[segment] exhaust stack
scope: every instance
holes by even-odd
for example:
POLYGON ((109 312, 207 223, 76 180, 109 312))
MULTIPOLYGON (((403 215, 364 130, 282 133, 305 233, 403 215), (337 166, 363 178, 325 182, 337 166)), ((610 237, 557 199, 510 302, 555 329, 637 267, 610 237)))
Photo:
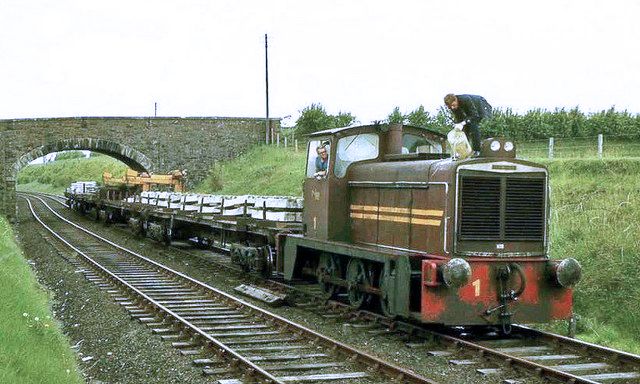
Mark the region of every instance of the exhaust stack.
POLYGON ((403 124, 399 123, 388 124, 388 129, 386 133, 386 144, 385 148, 386 152, 386 155, 398 154, 402 154, 402 148, 403 124))

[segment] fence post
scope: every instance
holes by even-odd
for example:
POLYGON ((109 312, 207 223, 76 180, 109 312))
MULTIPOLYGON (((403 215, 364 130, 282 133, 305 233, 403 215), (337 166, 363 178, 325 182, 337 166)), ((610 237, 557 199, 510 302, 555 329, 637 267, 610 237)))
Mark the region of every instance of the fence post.
POLYGON ((277 147, 280 147, 280 135, 279 131, 276 135, 277 143, 277 147))
POLYGON ((602 159, 603 153, 603 134, 598 134, 598 156, 601 160, 602 159))
POLYGON ((296 139, 294 140, 295 148, 295 152, 298 152, 298 140, 296 139))
POLYGON ((284 136, 284 147, 287 148, 287 136, 284 136))
POLYGON ((554 153, 554 139, 555 138, 551 137, 549 139, 548 153, 548 157, 549 159, 553 159, 554 153))

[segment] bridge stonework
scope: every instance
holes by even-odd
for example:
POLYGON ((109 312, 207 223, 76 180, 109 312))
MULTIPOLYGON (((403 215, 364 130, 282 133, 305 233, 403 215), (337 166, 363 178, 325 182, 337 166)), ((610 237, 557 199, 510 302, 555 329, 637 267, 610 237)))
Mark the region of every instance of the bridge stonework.
MULTIPOLYGON (((16 202, 15 186, 18 172, 32 160, 52 152, 75 149, 80 150, 89 150, 109 155, 122 161, 133 169, 161 173, 177 169, 187 169, 187 184, 192 186, 202 180, 215 161, 234 157, 263 141, 265 136, 265 118, 194 117, 190 118, 168 117, 74 117, 0 120, 0 201, 0 212, 11 219, 15 216, 16 202)), ((271 129, 278 128, 280 121, 273 118, 270 122, 271 129)))

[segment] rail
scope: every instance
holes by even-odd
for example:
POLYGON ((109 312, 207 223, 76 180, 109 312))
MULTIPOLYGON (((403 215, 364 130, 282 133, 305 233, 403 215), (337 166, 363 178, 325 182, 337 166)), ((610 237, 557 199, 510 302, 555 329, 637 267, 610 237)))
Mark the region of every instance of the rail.
MULTIPOLYGON (((155 276, 154 270, 166 276, 171 276, 177 281, 184 282, 186 287, 191 287, 199 294, 206 294, 209 299, 214 298, 225 303, 232 303, 231 307, 253 313, 256 318, 267 319, 271 323, 278 324, 279 328, 287 331, 287 333, 299 335, 314 345, 321 345, 327 350, 349 358, 352 363, 363 364, 369 367, 373 367, 387 378, 402 378, 402 382, 421 383, 435 383, 430 380, 403 368, 394 365, 325 336, 317 332, 283 318, 245 301, 234 297, 220 290, 203 283, 108 240, 64 218, 39 197, 34 197, 61 221, 90 236, 116 249, 122 253, 134 257, 136 261, 141 261, 153 269, 144 270, 137 266, 136 272, 115 273, 100 263, 59 234, 42 220, 36 213, 30 198, 21 196, 26 199, 32 213, 43 227, 80 256, 103 276, 144 302, 146 307, 152 307, 164 317, 168 316, 176 323, 198 338, 204 340, 207 346, 221 356, 235 364, 243 365, 252 377, 278 383, 293 380, 289 376, 280 377, 276 376, 235 349, 212 336, 207 330, 200 327, 162 301, 155 298, 147 291, 134 283, 126 277, 145 276, 155 276)), ((330 376, 345 379, 368 376, 360 372, 349 372, 342 374, 330 376)))

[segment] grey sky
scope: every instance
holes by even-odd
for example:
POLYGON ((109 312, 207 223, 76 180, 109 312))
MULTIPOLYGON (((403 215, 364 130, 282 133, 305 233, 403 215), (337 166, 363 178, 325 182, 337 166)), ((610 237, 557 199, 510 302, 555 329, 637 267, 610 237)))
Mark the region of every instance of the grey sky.
POLYGON ((634 1, 376 1, 176 1, 0 0, 0 118, 25 118, 29 117, 153 115, 153 102, 158 102, 160 116, 264 116, 264 32, 269 34, 270 88, 271 116, 293 116, 286 122, 293 124, 299 110, 313 102, 321 102, 329 112, 350 111, 363 123, 385 118, 395 105, 405 112, 423 104, 427 110, 436 111, 447 92, 483 94, 492 105, 522 112, 535 107, 547 108, 580 106, 584 111, 596 111, 616 105, 616 109, 640 113, 640 55, 637 50, 640 39, 640 2, 634 1))

